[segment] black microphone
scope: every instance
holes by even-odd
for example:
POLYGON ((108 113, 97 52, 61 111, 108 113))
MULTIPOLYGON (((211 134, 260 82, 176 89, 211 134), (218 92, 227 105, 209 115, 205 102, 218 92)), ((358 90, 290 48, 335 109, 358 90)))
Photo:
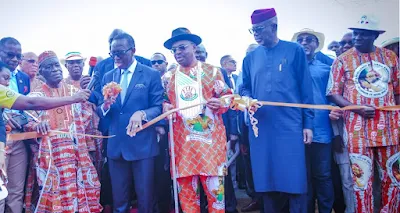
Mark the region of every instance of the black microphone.
POLYGON ((92 90, 97 82, 99 77, 99 73, 98 71, 94 73, 87 87, 87 89, 92 90))
POLYGON ((97 58, 95 57, 91 57, 89 63, 89 67, 90 65, 89 70, 89 76, 92 76, 95 65, 96 67, 97 62, 97 58))

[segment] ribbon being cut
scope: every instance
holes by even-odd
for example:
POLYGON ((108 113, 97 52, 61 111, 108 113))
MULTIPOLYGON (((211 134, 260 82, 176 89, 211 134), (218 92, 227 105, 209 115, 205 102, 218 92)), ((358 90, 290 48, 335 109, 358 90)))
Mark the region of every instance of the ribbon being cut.
MULTIPOLYGON (((256 100, 249 97, 244 97, 237 95, 227 95, 220 98, 220 99, 223 104, 230 105, 230 109, 243 111, 247 110, 249 114, 250 122, 252 126, 255 136, 258 137, 258 127, 257 129, 258 120, 254 116, 258 108, 260 108, 263 106, 270 106, 291 107, 308 109, 327 110, 343 110, 341 111, 349 110, 353 110, 365 108, 367 107, 363 106, 359 106, 355 105, 344 107, 340 107, 329 105, 318 105, 308 104, 288 103, 278 102, 260 101, 256 100)), ((154 124, 170 115, 179 111, 188 109, 202 105, 206 105, 206 101, 201 103, 192 105, 180 108, 177 108, 164 113, 156 118, 148 122, 141 127, 136 133, 154 124)), ((400 105, 394 105, 396 106, 391 106, 377 107, 376 110, 387 111, 395 111, 400 110, 400 105)))
MULTIPOLYGON (((328 105, 316 105, 308 104, 288 103, 278 102, 258 101, 257 99, 253 99, 249 97, 244 97, 237 95, 229 95, 219 98, 223 103, 228 105, 229 103, 231 109, 243 111, 247 110, 249 114, 250 122, 252 126, 255 136, 258 137, 258 126, 257 128, 258 120, 254 116, 258 108, 265 106, 295 107, 296 108, 305 108, 321 110, 353 110, 365 108, 365 106, 360 106, 354 105, 341 108, 336 106, 328 105)), ((206 105, 206 101, 201 103, 192 105, 180 108, 177 108, 164 113, 156 118, 150 121, 143 125, 141 129, 137 130, 135 133, 139 132, 154 124, 170 115, 179 111, 188 109, 202 105, 206 105)), ((7 140, 24 140, 29 139, 38 138, 42 136, 40 133, 34 132, 24 132, 26 133, 7 134, 7 140)), ((119 85, 114 82, 106 85, 103 90, 103 95, 107 95, 118 96, 119 92, 120 92, 119 85)), ((400 110, 400 105, 396 105, 394 106, 389 106, 379 107, 375 110, 388 111, 393 111, 400 110)), ((74 133, 52 130, 49 134, 51 135, 62 134, 72 134, 74 133)), ((115 136, 113 136, 80 135, 83 136, 103 138, 110 138, 115 136)), ((127 134, 133 136, 134 134, 127 132, 127 134)))

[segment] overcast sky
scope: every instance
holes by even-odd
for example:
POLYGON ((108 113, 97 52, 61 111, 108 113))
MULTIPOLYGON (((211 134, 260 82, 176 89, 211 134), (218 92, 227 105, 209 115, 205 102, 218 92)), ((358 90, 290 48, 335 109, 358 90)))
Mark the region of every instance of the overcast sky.
POLYGON ((362 14, 375 14, 381 21, 381 28, 388 31, 377 40, 377 45, 387 39, 399 36, 399 0, 249 0, 204 0, 200 1, 180 0, 84 0, 29 0, 0 0, 1 27, 0 32, 0 37, 11 36, 17 38, 22 44, 22 52, 31 51, 39 54, 45 50, 54 50, 60 58, 70 51, 80 51, 86 56, 108 56, 108 45, 107 40, 110 33, 114 28, 120 28, 131 34, 136 42, 137 54, 149 58, 155 52, 161 52, 165 54, 170 62, 175 62, 171 53, 163 47, 163 43, 171 36, 171 31, 178 27, 187 27, 191 32, 201 36, 209 54, 208 62, 219 66, 219 58, 226 54, 232 54, 240 63, 244 57, 247 46, 255 41, 248 30, 251 26, 250 16, 254 9, 275 7, 278 17, 278 35, 281 39, 290 40, 294 33, 303 28, 310 28, 324 33, 326 37, 325 50, 328 43, 333 40, 339 40, 351 25, 355 24, 362 14))

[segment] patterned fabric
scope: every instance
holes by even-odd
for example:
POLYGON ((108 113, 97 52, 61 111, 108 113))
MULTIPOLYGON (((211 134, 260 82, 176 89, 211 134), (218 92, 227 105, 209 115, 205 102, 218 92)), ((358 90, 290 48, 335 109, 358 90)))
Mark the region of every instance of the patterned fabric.
MULTIPOLYGON (((205 106, 182 111, 177 114, 177 119, 173 126, 174 130, 175 155, 177 171, 177 177, 184 177, 196 175, 213 176, 222 176, 226 175, 226 145, 227 141, 225 131, 221 114, 227 111, 227 106, 221 109, 217 112, 213 112, 205 106), (190 113, 192 117, 184 119, 184 115, 189 115, 190 113)), ((186 69, 180 66, 173 70, 167 91, 169 101, 174 107, 178 107, 184 103, 187 105, 193 104, 199 97, 201 101, 207 100, 213 97, 217 98, 227 94, 233 93, 225 84, 221 73, 219 69, 211 65, 203 63, 199 63, 196 67, 186 69), (196 85, 200 80, 197 76, 201 76, 201 85, 196 85), (183 88, 180 92, 175 88, 183 88), (201 89, 196 90, 196 86, 201 89)))
MULTIPOLYGON (((97 138, 87 137, 86 140, 90 156, 95 166, 100 178, 101 170, 102 167, 104 162, 102 154, 103 139, 101 138, 97 138)), ((91 104, 92 108, 87 108, 90 112, 91 116, 89 121, 88 120, 88 125, 86 129, 86 134, 97 135, 102 136, 101 132, 97 129, 100 119, 98 115, 96 113, 96 106, 93 104, 91 104)), ((63 80, 66 84, 68 84, 74 86, 74 92, 78 91, 80 87, 80 81, 74 81, 69 77, 63 80)))
MULTIPOLYGON (((375 53, 365 54, 359 52, 354 48, 350 49, 336 60, 333 65, 327 95, 340 95, 350 102, 356 105, 371 105, 376 107, 396 105, 394 96, 400 94, 400 77, 399 66, 396 55, 391 51, 382 48, 376 47, 375 53)), ((382 111, 377 111, 374 119, 364 119, 361 115, 349 111, 344 112, 344 119, 348 136, 348 143, 361 147, 365 145, 368 147, 374 147, 395 145, 399 144, 400 118, 399 111, 386 112, 382 111)))
POLYGON ((17 93, 6 87, 2 85, 0 85, 0 107, 5 108, 11 108, 17 99, 17 98, 21 95, 17 93))
POLYGON ((36 77, 32 79, 30 83, 31 84, 30 86, 32 91, 36 89, 40 89, 44 83, 45 82, 41 81, 38 77, 36 77))
POLYGON ((381 190, 382 197, 381 210, 382 213, 395 213, 400 212, 400 150, 398 146, 374 147, 362 147, 350 145, 349 147, 351 154, 349 155, 352 169, 352 175, 354 182, 354 190, 356 198, 355 204, 357 213, 374 213, 373 202, 373 181, 374 162, 378 162, 378 169, 380 174, 381 190))
POLYGON ((178 191, 181 207, 184 213, 200 213, 200 188, 202 185, 207 196, 208 206, 208 212, 213 213, 225 213, 224 183, 224 176, 190 176, 186 177, 177 179, 178 185, 178 191), (201 180, 201 185, 199 184, 201 180))
MULTIPOLYGON (((28 179, 25 201, 26 209, 26 213, 34 212, 36 208, 38 213, 47 212, 72 212, 101 212, 102 208, 99 203, 100 195, 100 185, 97 172, 90 158, 88 147, 87 138, 80 136, 72 136, 69 134, 59 134, 51 137, 44 136, 33 149, 33 162, 28 179), (41 194, 33 194, 38 191, 41 194)), ((87 129, 91 122, 91 105, 87 104, 75 104, 39 112, 30 112, 38 117, 40 121, 48 121, 51 129, 71 132, 86 133, 87 129)), ((59 88, 51 88, 44 84, 41 88, 31 92, 31 96, 62 97, 71 96, 74 92, 74 88, 62 82, 59 88)), ((35 131, 37 123, 31 121, 25 128, 29 131, 35 131)))

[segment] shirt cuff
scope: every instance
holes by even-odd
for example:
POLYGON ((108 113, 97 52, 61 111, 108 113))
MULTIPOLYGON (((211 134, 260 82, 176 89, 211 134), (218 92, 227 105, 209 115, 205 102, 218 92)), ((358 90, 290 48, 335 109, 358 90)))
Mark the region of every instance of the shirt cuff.
POLYGON ((110 110, 110 108, 106 111, 105 112, 103 106, 104 108, 104 104, 101 105, 101 109, 104 117, 105 116, 107 115, 107 114, 110 110))
POLYGON ((142 113, 142 119, 143 121, 148 122, 147 115, 145 111, 141 110, 140 112, 142 113))

